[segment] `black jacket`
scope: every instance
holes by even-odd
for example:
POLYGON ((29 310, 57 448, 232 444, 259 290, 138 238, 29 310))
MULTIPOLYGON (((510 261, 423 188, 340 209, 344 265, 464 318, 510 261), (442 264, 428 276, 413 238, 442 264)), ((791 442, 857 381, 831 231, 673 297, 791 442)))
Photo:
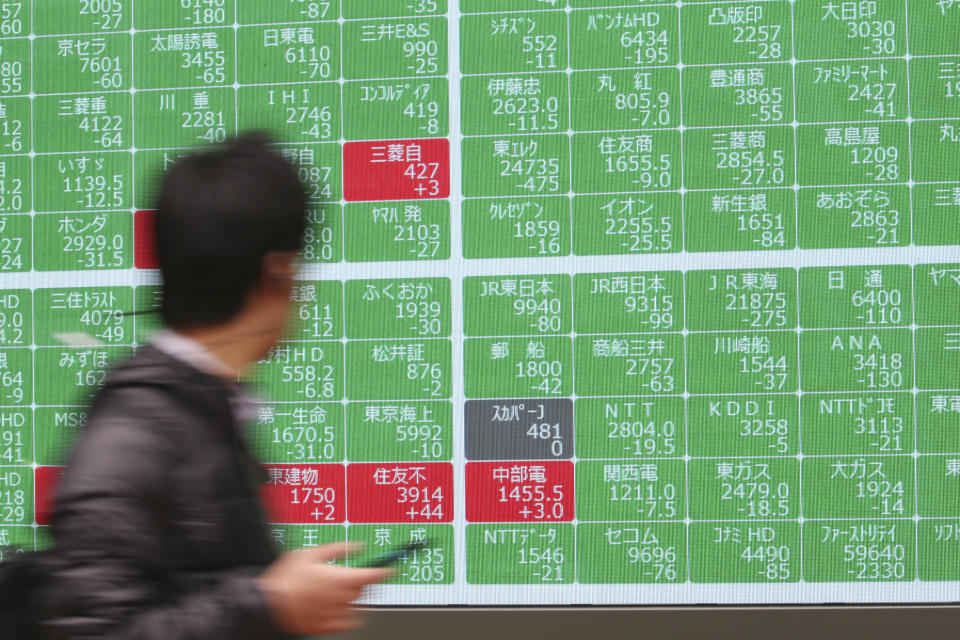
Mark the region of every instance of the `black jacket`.
POLYGON ((110 640, 253 640, 281 638, 268 613, 267 603, 253 580, 276 556, 256 487, 267 478, 263 469, 251 456, 235 426, 226 381, 201 372, 153 348, 147 346, 112 372, 90 408, 87 429, 74 451, 60 485, 51 523, 56 548, 46 587, 40 597, 40 637, 49 640, 100 638, 110 640))

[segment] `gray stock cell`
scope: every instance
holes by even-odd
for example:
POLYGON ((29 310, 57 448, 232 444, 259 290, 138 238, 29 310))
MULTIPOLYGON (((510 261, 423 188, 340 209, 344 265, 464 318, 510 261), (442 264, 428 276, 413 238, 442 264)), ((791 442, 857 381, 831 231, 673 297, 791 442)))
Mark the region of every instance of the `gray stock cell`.
POLYGON ((501 400, 473 400, 465 402, 465 425, 466 457, 470 460, 513 460, 566 459, 573 457, 573 402, 569 399, 505 399, 501 400))

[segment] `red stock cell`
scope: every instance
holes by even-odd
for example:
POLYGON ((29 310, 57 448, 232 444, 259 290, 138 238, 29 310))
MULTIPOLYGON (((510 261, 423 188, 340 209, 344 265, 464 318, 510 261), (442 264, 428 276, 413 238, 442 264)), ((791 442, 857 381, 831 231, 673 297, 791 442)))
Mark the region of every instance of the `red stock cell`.
POLYGON ((55 501, 56 491, 65 467, 55 466, 41 466, 34 470, 35 521, 41 526, 49 525, 55 501))
POLYGON ((156 212, 151 210, 144 210, 134 213, 134 266, 139 269, 159 269, 157 260, 154 229, 156 212))
POLYGON ((451 463, 370 463, 349 465, 347 472, 349 497, 348 506, 348 518, 351 523, 423 523, 450 522, 453 518, 453 468, 451 463))
POLYGON ((543 461, 521 462, 511 461, 507 462, 481 462, 467 463, 465 476, 467 520, 473 522, 534 522, 571 521, 574 516, 574 464, 570 461, 543 461))
POLYGON ((343 158, 344 198, 348 201, 374 201, 420 199, 443 199, 448 197, 450 192, 449 143, 446 139, 432 139, 348 142, 344 145, 343 158))
POLYGON ((343 523, 345 518, 345 473, 343 464, 276 464, 265 466, 270 478, 261 488, 261 496, 271 523, 316 524, 343 523))

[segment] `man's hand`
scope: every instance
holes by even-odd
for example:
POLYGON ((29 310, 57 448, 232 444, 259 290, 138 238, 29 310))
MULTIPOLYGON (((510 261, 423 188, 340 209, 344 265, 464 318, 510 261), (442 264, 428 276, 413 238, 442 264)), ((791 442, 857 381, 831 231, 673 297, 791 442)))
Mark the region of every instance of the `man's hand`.
POLYGON ((341 543, 286 553, 269 566, 256 581, 267 598, 274 619, 282 630, 290 634, 311 635, 344 632, 361 626, 361 622, 351 603, 360 596, 364 586, 382 581, 393 573, 388 569, 348 568, 328 564, 328 562, 355 550, 355 546, 341 543))

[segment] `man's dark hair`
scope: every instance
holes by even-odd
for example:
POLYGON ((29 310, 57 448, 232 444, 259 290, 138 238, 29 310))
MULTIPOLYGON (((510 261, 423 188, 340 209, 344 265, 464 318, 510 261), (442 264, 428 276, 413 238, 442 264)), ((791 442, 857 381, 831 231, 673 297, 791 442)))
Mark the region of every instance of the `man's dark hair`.
POLYGON ((181 159, 164 178, 156 213, 156 253, 163 280, 160 310, 164 323, 173 328, 193 328, 218 324, 229 320, 240 311, 245 297, 261 276, 264 257, 273 251, 297 251, 301 249, 306 225, 306 192, 295 167, 270 147, 267 138, 258 133, 250 133, 213 148, 189 154, 181 159))

